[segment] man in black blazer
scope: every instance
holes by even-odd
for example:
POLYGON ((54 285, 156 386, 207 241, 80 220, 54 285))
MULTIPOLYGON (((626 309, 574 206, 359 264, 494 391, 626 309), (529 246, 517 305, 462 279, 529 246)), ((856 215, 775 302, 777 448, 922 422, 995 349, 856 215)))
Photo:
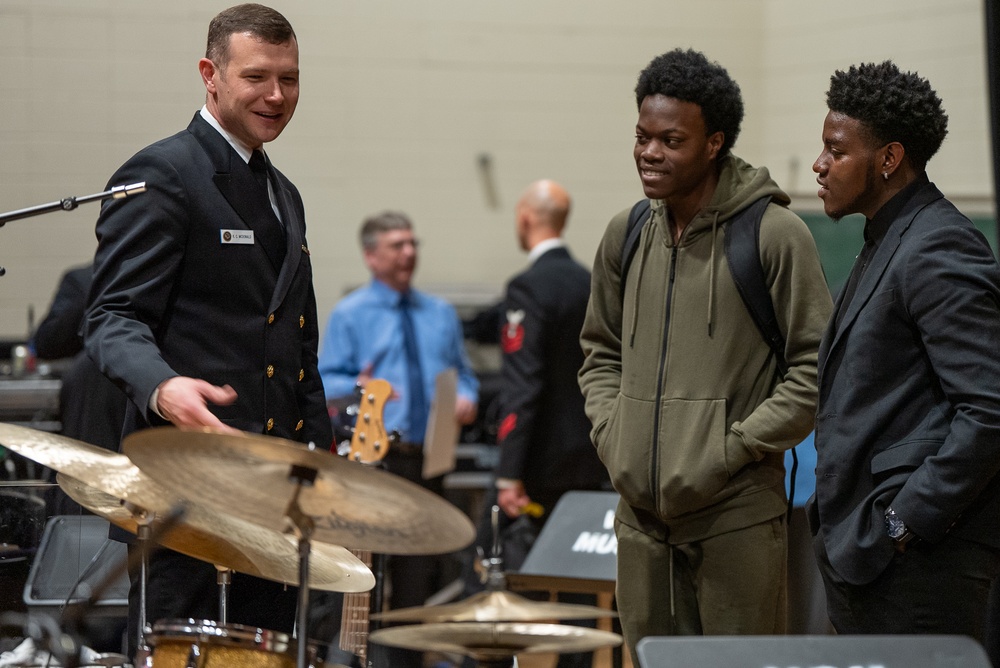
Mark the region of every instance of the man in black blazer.
MULTIPOLYGON (((146 181, 146 194, 107 202, 97 223, 98 246, 85 328, 86 349, 102 371, 124 389, 130 400, 125 432, 170 423, 182 427, 207 427, 226 433, 253 432, 330 447, 332 435, 316 358, 318 330, 302 200, 292 183, 268 163, 261 147, 279 135, 294 113, 299 93, 298 49, 295 33, 285 18, 271 8, 250 4, 225 9, 210 23, 206 56, 198 62, 207 100, 186 130, 143 149, 124 164, 109 181, 115 185, 146 181)), ((153 555, 149 577, 147 619, 217 617, 215 567, 165 550, 153 555)), ((231 588, 227 621, 283 631, 291 630, 295 604, 294 589, 236 574, 231 588)))
POLYGON ((983 641, 987 592, 1000 571, 1000 420, 1000 268, 986 240, 928 179, 924 168, 945 137, 948 119, 928 81, 887 61, 836 72, 832 78, 823 133, 824 148, 814 165, 826 214, 835 219, 854 212, 866 215, 865 242, 821 344, 818 369, 819 399, 816 425, 817 487, 808 509, 832 621, 839 633, 922 633, 965 634, 983 641))

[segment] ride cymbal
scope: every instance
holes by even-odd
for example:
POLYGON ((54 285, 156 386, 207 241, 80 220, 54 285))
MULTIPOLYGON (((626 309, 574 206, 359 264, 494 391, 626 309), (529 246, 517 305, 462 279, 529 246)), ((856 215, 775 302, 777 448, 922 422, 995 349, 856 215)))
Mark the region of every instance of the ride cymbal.
POLYGON ((451 553, 472 543, 476 530, 467 515, 441 497, 398 476, 354 462, 322 450, 312 450, 294 441, 254 434, 230 435, 205 430, 189 431, 164 426, 135 432, 124 440, 124 451, 141 470, 175 493, 213 509, 277 531, 285 530, 289 503, 295 497, 303 515, 313 520, 311 540, 386 554, 409 555, 451 553), (301 487, 289 474, 293 469, 307 472, 315 479, 301 487))

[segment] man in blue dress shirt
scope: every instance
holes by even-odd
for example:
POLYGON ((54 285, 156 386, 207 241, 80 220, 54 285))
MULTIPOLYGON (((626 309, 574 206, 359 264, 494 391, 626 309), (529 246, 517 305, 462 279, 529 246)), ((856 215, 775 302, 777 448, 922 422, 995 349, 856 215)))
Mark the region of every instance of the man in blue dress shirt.
MULTIPOLYGON (((322 344, 318 365, 328 401, 352 394, 356 386, 373 378, 386 379, 393 387, 395 397, 384 406, 385 428, 400 432, 400 442, 392 444, 384 461, 387 469, 440 494, 443 489, 440 477, 429 480, 422 479, 423 441, 437 374, 448 368, 455 368, 458 375, 456 419, 461 425, 473 422, 477 414, 478 382, 471 369, 465 350, 461 324, 453 307, 441 299, 411 288, 418 257, 418 243, 408 216, 397 212, 384 212, 365 220, 360 233, 364 261, 372 276, 371 282, 347 295, 332 311, 322 344)), ((396 557, 390 561, 388 577, 392 585, 389 605, 394 609, 421 605, 438 589, 438 559, 434 557, 396 557)), ((420 665, 418 652, 399 652, 407 656, 393 657, 392 668, 420 665)))

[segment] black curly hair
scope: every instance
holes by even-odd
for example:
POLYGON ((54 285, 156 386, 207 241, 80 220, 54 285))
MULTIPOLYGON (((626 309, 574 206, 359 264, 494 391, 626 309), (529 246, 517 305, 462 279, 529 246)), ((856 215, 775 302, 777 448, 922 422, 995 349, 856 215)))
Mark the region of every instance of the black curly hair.
POLYGON ((872 141, 880 146, 892 142, 899 142, 915 168, 922 171, 930 159, 940 147, 947 133, 948 118, 942 107, 942 102, 927 80, 912 72, 902 72, 890 59, 878 64, 868 63, 852 66, 845 72, 839 70, 832 76, 827 98, 828 109, 860 121, 870 133, 872 141))
POLYGON ((655 57, 639 75, 635 90, 637 105, 640 109, 645 97, 658 94, 697 104, 701 107, 708 135, 720 130, 724 136, 724 141, 719 153, 719 159, 728 155, 739 134, 744 111, 740 88, 723 67, 711 61, 702 53, 691 49, 685 50, 679 48, 655 57))

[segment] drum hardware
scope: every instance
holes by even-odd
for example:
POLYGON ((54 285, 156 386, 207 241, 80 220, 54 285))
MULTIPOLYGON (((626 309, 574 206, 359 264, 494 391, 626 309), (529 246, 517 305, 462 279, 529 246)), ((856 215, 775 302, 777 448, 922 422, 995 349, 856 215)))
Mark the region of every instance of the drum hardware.
POLYGON ((322 668, 325 664, 317 658, 316 646, 311 643, 298 643, 286 634, 253 627, 234 624, 221 624, 213 621, 188 619, 190 620, 164 620, 155 624, 147 633, 152 647, 151 666, 155 668, 187 668, 192 665, 201 668, 228 668, 252 666, 258 668, 294 668, 300 645, 305 648, 308 668, 322 668))
POLYGON ((480 592, 460 601, 436 606, 419 606, 373 615, 373 619, 388 622, 536 622, 551 620, 588 619, 616 617, 616 612, 593 606, 543 601, 535 601, 506 590, 501 543, 499 536, 499 507, 494 505, 491 510, 493 540, 490 557, 481 561, 485 571, 483 579, 487 586, 486 591, 480 592))
POLYGON ((588 619, 618 616, 615 612, 592 606, 531 600, 506 590, 501 542, 499 532, 499 506, 491 507, 491 521, 493 537, 490 558, 481 558, 482 578, 488 589, 455 603, 408 608, 372 615, 373 619, 385 622, 422 622, 414 626, 392 627, 372 632, 370 641, 411 649, 429 651, 452 651, 473 657, 482 668, 506 668, 516 665, 516 654, 530 652, 553 652, 589 651, 605 646, 619 646, 623 639, 617 634, 572 626, 536 623, 551 620, 588 619))
MULTIPOLYGON (((302 540, 299 544, 297 576, 285 566, 297 557, 287 537, 267 529, 191 504, 186 522, 156 541, 195 558, 215 564, 218 571, 220 624, 227 624, 228 591, 232 569, 292 585, 304 582, 315 584, 316 588, 335 591, 368 590, 374 585, 374 578, 368 568, 344 548, 331 545, 322 545, 315 556, 320 573, 311 575, 308 566, 302 568, 302 540), (234 555, 225 554, 230 547, 234 555)), ((122 504, 114 497, 59 472, 57 478, 61 487, 77 502, 125 529, 137 532, 141 539, 149 513, 129 503, 122 504)), ((144 570, 140 575, 140 597, 139 651, 144 660, 150 655, 144 640, 149 628, 145 620, 146 576, 144 570)), ((309 587, 299 586, 299 609, 307 612, 309 587)), ((132 473, 137 484, 152 483, 136 468, 132 473)), ((297 513, 293 499, 289 506, 290 517, 297 513)), ((298 628, 305 628, 301 613, 296 622, 298 628)), ((147 548, 141 548, 142 559, 148 560, 147 548)), ((306 527, 296 523, 296 530, 307 531, 306 527)), ((310 522, 299 513, 301 521, 310 522)), ((306 545, 306 560, 310 551, 306 545)))
MULTIPOLYGON (((60 486, 78 503, 138 536, 146 543, 158 542, 195 558, 227 568, 281 582, 297 584, 302 571, 289 570, 286 563, 295 561, 296 552, 286 535, 195 505, 189 505, 185 518, 167 533, 151 528, 155 518, 179 512, 177 498, 140 471, 127 457, 58 435, 9 424, 0 424, 0 442, 11 450, 56 471, 60 486)), ((360 591, 370 589, 375 580, 368 568, 344 548, 334 545, 322 545, 314 557, 313 585, 317 588, 335 591, 360 591)), ((148 561, 140 569, 140 648, 144 645, 146 585, 148 561)), ((227 592, 219 592, 223 607, 227 592)), ((138 552, 148 559, 146 547, 138 552)))

